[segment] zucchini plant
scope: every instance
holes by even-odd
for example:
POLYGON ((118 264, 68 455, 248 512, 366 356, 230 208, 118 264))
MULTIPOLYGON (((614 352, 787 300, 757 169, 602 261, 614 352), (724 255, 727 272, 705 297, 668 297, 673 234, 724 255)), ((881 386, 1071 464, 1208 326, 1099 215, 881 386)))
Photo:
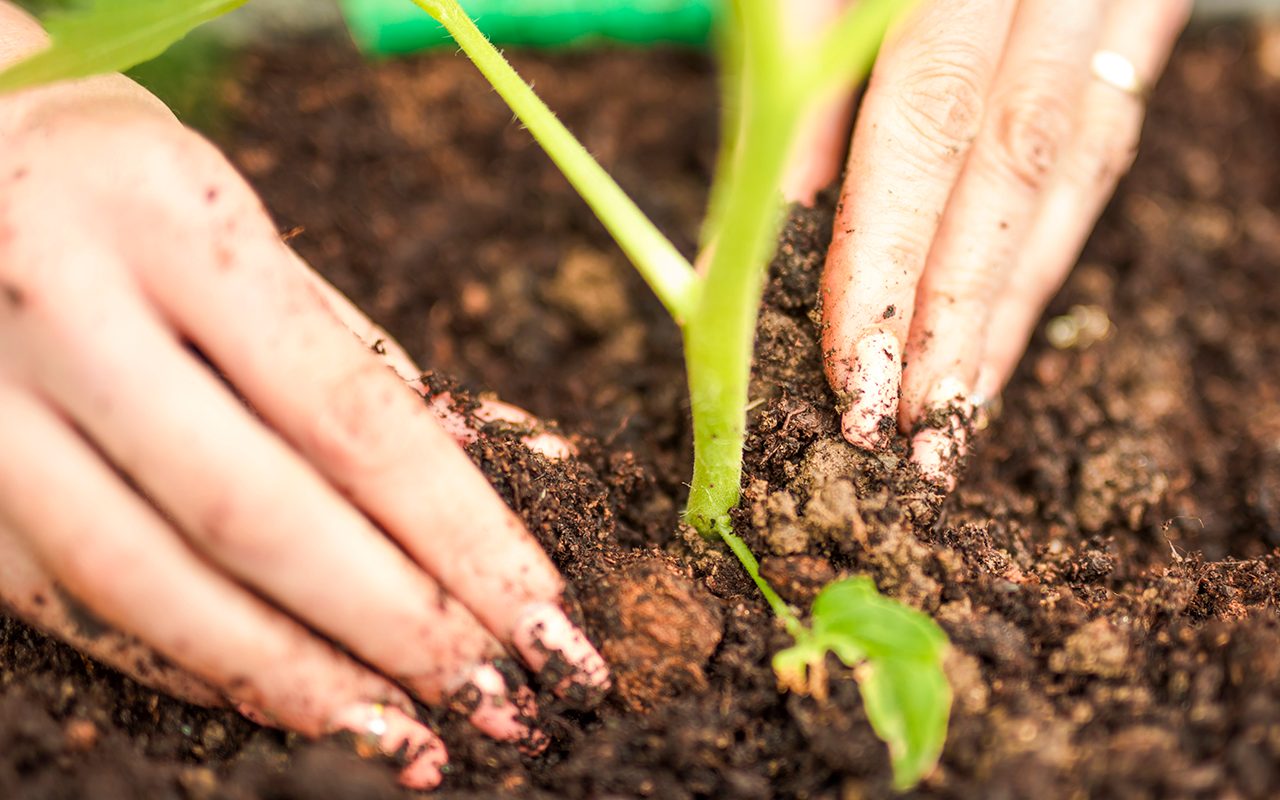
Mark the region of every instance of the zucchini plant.
MULTIPOLYGON (((807 626, 760 574, 755 555, 733 530, 729 513, 739 500, 754 333, 768 267, 786 215, 779 188, 802 119, 819 102, 865 77, 888 25, 910 0, 862 0, 843 13, 815 43, 789 47, 779 33, 785 24, 783 0, 729 0, 720 35, 722 138, 703 238, 702 272, 697 271, 610 177, 477 28, 456 0, 409 0, 441 23, 584 198, 679 326, 683 334, 695 438, 693 475, 685 519, 703 535, 721 538, 745 568, 795 643, 774 657, 773 666, 782 688, 825 697, 829 652, 853 670, 873 729, 889 746, 896 787, 905 789, 916 784, 936 763, 944 743, 952 696, 942 668, 948 644, 942 631, 927 615, 879 595, 869 577, 856 577, 827 585, 814 603, 807 626)), ((126 69, 153 57, 200 24, 244 4, 247 0, 93 0, 85 9, 46 18, 53 46, 0 74, 0 93, 61 79, 126 69)))

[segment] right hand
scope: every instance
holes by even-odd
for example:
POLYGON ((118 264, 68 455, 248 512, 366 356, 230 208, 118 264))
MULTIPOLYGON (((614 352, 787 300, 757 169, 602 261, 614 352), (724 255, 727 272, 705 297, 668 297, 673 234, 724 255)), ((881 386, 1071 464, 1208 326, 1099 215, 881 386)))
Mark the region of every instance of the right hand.
MULTIPOLYGON (((822 349, 830 385, 843 404, 842 430, 849 443, 870 450, 887 448, 898 430, 910 437, 911 456, 924 478, 945 489, 954 488, 975 412, 1003 390, 1051 297, 1062 284, 1136 149, 1144 112, 1145 89, 1159 74, 1190 12, 1191 0, 922 0, 888 33, 858 111, 822 281, 822 349)), ((785 185, 789 198, 807 203, 838 174, 849 105, 847 96, 819 109, 806 127, 785 185)), ((796 3, 797 36, 811 36, 852 0, 806 0, 796 3)))
MULTIPOLYGON (((116 76, 0 99, 0 104, 22 102, 22 114, 0 112, 0 539, 0 597, 17 615, 144 682, 205 705, 232 704, 253 717, 312 737, 350 729, 389 754, 407 745, 406 785, 432 787, 447 756, 438 738, 416 718, 410 698, 461 710, 482 731, 534 753, 545 747, 531 693, 515 670, 497 671, 493 662, 511 650, 533 671, 545 670, 558 693, 589 704, 610 684, 603 660, 559 608, 563 582, 546 556, 455 442, 475 435, 428 403, 351 331, 382 339, 372 324, 283 244, 255 194, 213 147, 181 125, 140 88, 116 76)), ((390 358, 407 377, 416 374, 404 352, 390 344, 390 358)))

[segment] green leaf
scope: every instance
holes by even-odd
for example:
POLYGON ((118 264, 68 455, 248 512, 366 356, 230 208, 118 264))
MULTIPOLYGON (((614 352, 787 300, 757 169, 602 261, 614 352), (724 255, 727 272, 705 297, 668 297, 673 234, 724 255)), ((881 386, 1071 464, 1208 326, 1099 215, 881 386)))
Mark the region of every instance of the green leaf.
POLYGON ((856 642, 871 657, 910 657, 927 660, 936 660, 941 658, 948 644, 945 634, 927 615, 879 594, 870 578, 862 576, 828 585, 814 602, 812 620, 814 633, 826 639, 845 639, 856 642))
POLYGON ((869 577, 855 577, 826 586, 813 605, 811 629, 801 631, 794 646, 775 654, 773 665, 781 683, 792 690, 812 693, 820 699, 825 698, 825 659, 828 652, 834 653, 845 665, 853 669, 872 727, 889 748, 896 789, 909 789, 935 767, 945 741, 952 694, 942 666, 949 646, 945 633, 926 614, 880 595, 869 577))
POLYGON ((869 659, 856 669, 855 674, 869 719, 876 733, 889 746, 895 789, 908 790, 933 769, 939 759, 945 741, 951 703, 951 690, 940 662, 929 663, 911 659, 869 659))
POLYGON ((244 4, 248 0, 95 0, 82 10, 49 14, 43 22, 52 39, 51 46, 0 73, 0 93, 33 87, 57 81, 125 70, 156 57, 196 27, 244 4))

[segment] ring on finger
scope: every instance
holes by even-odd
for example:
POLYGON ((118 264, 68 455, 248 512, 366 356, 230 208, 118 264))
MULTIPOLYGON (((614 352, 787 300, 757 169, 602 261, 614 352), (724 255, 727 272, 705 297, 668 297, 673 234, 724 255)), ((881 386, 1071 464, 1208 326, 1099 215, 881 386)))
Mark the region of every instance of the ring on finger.
POLYGON ((1121 92, 1142 100, 1146 99, 1148 87, 1139 75, 1136 67, 1130 59, 1120 53, 1110 50, 1099 50, 1094 53, 1091 59, 1091 73, 1093 78, 1121 92))

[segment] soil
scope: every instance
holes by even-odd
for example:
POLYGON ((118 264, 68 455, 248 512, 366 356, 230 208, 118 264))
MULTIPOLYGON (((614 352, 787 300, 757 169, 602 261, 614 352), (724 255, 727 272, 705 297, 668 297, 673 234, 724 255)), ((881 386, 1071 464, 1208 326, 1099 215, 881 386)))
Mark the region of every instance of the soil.
MULTIPOLYGON (((833 199, 793 215, 773 270, 761 319, 745 499, 736 523, 786 597, 802 605, 833 575, 870 573, 884 592, 930 612, 952 638, 955 705, 942 765, 916 793, 942 797, 1270 797, 1280 792, 1280 312, 1280 79, 1275 35, 1224 26, 1189 36, 1153 99, 1143 150, 973 453, 958 491, 944 501, 915 478, 899 440, 890 454, 866 455, 843 443, 821 371, 812 310, 833 199)), ((617 690, 595 713, 575 712, 542 697, 555 745, 537 760, 476 738, 454 720, 436 717, 457 765, 438 797, 858 798, 891 796, 884 748, 871 732, 849 673, 834 664, 827 702, 778 693, 767 660, 787 640, 735 562, 676 526, 691 451, 677 334, 579 200, 466 63, 450 54, 367 67, 342 43, 310 40, 251 55, 227 95, 233 122, 224 143, 285 229, 304 226, 294 245, 442 378, 501 395, 561 424, 583 451, 580 460, 556 465, 526 452, 509 432, 494 430, 471 451, 571 580, 573 605, 617 671, 617 690)), ((402 796, 389 766, 361 761, 334 743, 311 743, 162 698, 12 620, 0 618, 0 798, 392 798, 402 796)), ((688 53, 624 53, 518 57, 519 67, 682 249, 692 248, 711 164, 715 96, 707 63, 688 53)))

